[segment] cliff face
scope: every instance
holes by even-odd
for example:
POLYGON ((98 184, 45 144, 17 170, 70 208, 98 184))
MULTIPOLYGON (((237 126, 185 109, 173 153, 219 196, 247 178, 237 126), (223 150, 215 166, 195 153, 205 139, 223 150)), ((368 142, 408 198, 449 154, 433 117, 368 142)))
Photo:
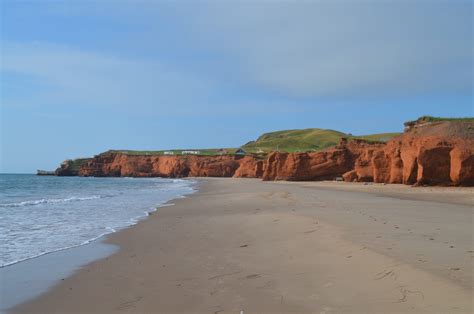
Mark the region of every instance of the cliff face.
POLYGON ((333 179, 340 176, 350 170, 352 165, 351 161, 352 157, 347 149, 339 146, 335 148, 320 152, 294 153, 283 153, 275 152, 270 154, 267 159, 264 172, 262 176, 263 180, 279 180, 302 181, 316 180, 333 179))
POLYGON ((231 177, 237 174, 238 177, 248 177, 253 178, 260 177, 263 169, 263 161, 251 156, 198 156, 190 155, 168 156, 154 156, 130 155, 119 153, 105 153, 97 156, 82 166, 79 172, 79 176, 120 176, 143 177, 168 177, 172 178, 187 177, 231 177))
POLYGON ((104 153, 87 160, 82 160, 79 166, 77 162, 67 161, 55 172, 59 175, 104 176, 160 177, 227 177, 260 178, 264 180, 289 180, 300 181, 334 179, 339 177, 346 181, 393 183, 424 185, 455 185, 474 186, 474 122, 460 122, 442 121, 410 125, 403 135, 397 137, 386 143, 371 143, 361 140, 342 141, 339 145, 323 151, 300 153, 288 153, 272 152, 265 160, 252 156, 240 156, 234 155, 212 156, 178 155, 169 156, 157 155, 131 155, 123 153, 104 153))
POLYGON ((474 122, 453 122, 445 121, 429 123, 412 127, 402 135, 391 140, 385 144, 373 144, 362 141, 342 141, 338 146, 321 152, 292 154, 284 153, 272 153, 268 158, 263 176, 263 180, 320 180, 341 177, 347 181, 414 184, 421 185, 459 185, 474 186, 474 122))
POLYGON ((62 162, 58 168, 54 171, 54 174, 58 176, 78 176, 80 171, 81 167, 87 163, 92 158, 79 158, 73 160, 69 159, 62 162))
POLYGON ((380 167, 387 175, 388 183, 420 184, 435 185, 474 185, 474 122, 450 122, 446 121, 432 123, 413 128, 405 132, 402 136, 387 143, 383 150, 384 160, 392 162, 392 167, 380 167))

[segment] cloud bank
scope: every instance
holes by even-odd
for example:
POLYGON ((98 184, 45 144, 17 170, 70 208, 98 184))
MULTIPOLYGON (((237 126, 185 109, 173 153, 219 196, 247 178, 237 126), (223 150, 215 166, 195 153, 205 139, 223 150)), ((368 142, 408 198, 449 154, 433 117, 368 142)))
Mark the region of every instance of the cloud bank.
POLYGON ((35 103, 83 105, 138 106, 146 110, 164 107, 168 112, 183 113, 206 109, 211 111, 224 107, 231 108, 240 103, 263 109, 267 103, 278 103, 283 108, 302 99, 330 101, 362 101, 375 99, 407 98, 441 94, 445 95, 468 94, 472 91, 473 48, 472 43, 472 3, 468 1, 274 1, 184 2, 117 2, 100 1, 85 5, 80 3, 42 6, 33 9, 52 20, 70 17, 79 22, 87 16, 120 28, 131 30, 113 40, 116 51, 103 51, 99 37, 89 44, 70 45, 52 41, 3 41, 2 46, 2 76, 8 78, 3 103, 35 103), (19 78, 28 81, 25 88, 19 78), (13 89, 10 81, 17 82, 13 89))
POLYGON ((12 78, 7 83, 14 81, 17 86, 26 83, 22 90, 28 89, 28 95, 19 96, 16 90, 11 91, 7 89, 3 99, 6 105, 12 104, 25 105, 31 104, 54 106, 68 105, 75 106, 97 106, 117 108, 135 106, 143 108, 175 108, 177 104, 185 107, 193 101, 209 94, 210 86, 204 78, 169 67, 156 60, 130 59, 115 56, 62 45, 40 42, 16 43, 4 42, 2 49, 2 61, 1 70, 4 76, 11 74, 12 78))
POLYGON ((198 42, 233 56, 241 75, 263 87, 295 96, 309 96, 362 97, 369 95, 389 96, 410 96, 421 94, 442 92, 447 93, 469 92, 472 87, 472 64, 473 58, 472 35, 472 3, 468 1, 374 1, 285 1, 281 2, 245 2, 213 4, 202 7, 190 17, 199 28, 198 42))

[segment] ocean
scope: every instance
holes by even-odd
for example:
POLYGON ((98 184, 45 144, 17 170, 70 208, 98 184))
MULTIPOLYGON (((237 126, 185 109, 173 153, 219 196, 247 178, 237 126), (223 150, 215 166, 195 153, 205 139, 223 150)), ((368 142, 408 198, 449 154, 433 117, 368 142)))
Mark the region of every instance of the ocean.
POLYGON ((134 224, 169 201, 193 193, 195 182, 191 180, 155 178, 96 178, 41 176, 22 174, 0 174, 0 268, 49 253, 87 244, 105 235, 134 224))

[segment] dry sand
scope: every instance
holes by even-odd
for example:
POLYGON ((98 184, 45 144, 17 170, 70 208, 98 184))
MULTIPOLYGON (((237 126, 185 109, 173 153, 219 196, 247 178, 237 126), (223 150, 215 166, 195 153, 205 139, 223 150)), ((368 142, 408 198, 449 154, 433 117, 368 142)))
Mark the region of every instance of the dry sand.
POLYGON ((263 182, 250 179, 199 179, 200 191, 188 198, 174 201, 175 206, 161 208, 148 219, 131 228, 109 236, 107 242, 118 244, 122 249, 110 257, 88 265, 71 277, 64 280, 43 296, 14 308, 15 313, 242 313, 281 312, 334 313, 355 312, 366 313, 473 312, 472 272, 473 268, 473 188, 457 189, 410 188, 405 186, 322 183, 263 182))

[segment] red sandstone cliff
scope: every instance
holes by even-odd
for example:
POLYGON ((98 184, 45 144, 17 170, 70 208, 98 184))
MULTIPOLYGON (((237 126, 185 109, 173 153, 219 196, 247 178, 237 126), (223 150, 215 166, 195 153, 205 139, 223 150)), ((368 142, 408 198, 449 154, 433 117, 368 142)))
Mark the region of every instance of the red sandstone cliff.
POLYGON ((82 166, 79 172, 79 176, 120 176, 143 177, 170 177, 174 178, 179 177, 233 177, 236 173, 238 177, 248 177, 252 178, 261 177, 263 170, 263 160, 250 156, 232 156, 228 155, 220 156, 205 156, 183 155, 174 156, 142 155, 131 155, 120 153, 104 153, 97 156, 82 166))
POLYGON ((343 141, 337 146, 321 152, 297 153, 274 153, 270 154, 265 165, 264 180, 316 180, 331 179, 342 176, 345 181, 354 181, 396 183, 425 185, 459 185, 474 186, 474 122, 457 122, 443 121, 441 122, 425 123, 420 126, 414 126, 410 128, 402 135, 391 140, 385 144, 373 144, 362 141, 343 141))
MULTIPOLYGON (((337 177, 341 177, 357 168, 357 181, 373 181, 369 162, 376 150, 381 148, 384 144, 368 144, 367 142, 359 140, 350 141, 342 140, 338 146, 322 151, 317 152, 295 153, 283 153, 275 152, 269 155, 266 164, 265 171, 263 175, 263 180, 284 180, 303 181, 333 179, 337 177)), ((350 178, 355 179, 354 175, 350 178)))
MULTIPOLYGON (((264 160, 254 156, 238 156, 234 155, 212 156, 177 155, 173 156, 153 155, 134 155, 110 152, 101 154, 81 164, 77 173, 81 176, 123 176, 146 177, 227 177, 262 178, 266 180, 331 180, 341 176, 346 181, 376 182, 427 185, 453 185, 474 186, 474 122, 443 121, 427 123, 411 123, 404 134, 385 143, 370 143, 360 140, 342 141, 339 145, 323 151, 300 153, 287 153, 273 152, 264 160)), ((67 175, 72 173, 67 163, 57 170, 57 175, 67 175)))

